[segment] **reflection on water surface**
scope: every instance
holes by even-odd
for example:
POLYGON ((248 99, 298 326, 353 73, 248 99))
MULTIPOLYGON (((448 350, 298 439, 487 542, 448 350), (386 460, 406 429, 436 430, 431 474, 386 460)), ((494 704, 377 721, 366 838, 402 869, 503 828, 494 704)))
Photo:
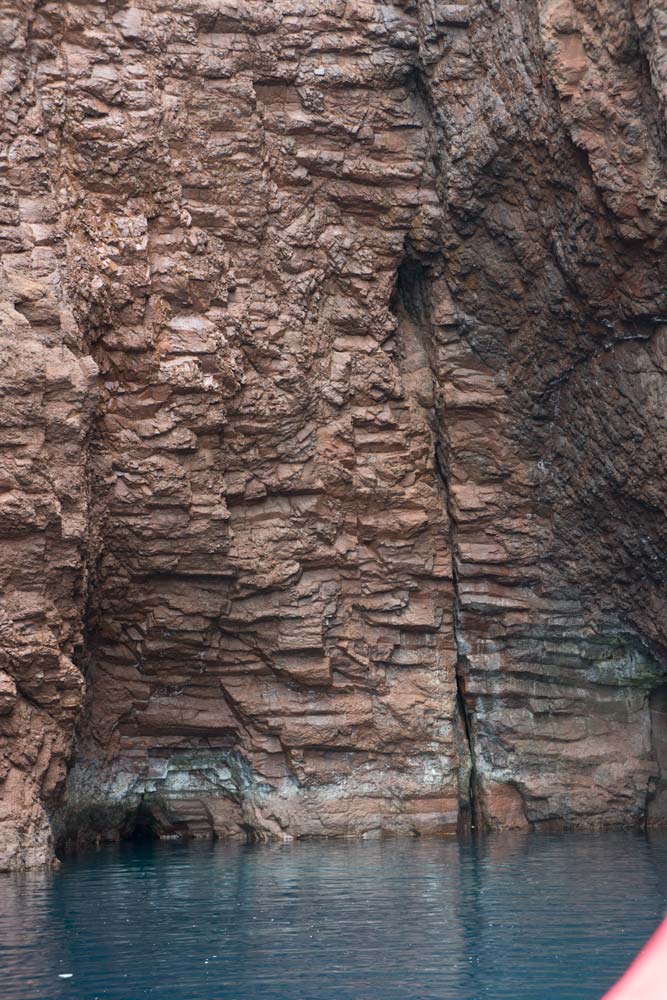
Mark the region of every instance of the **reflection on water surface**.
POLYGON ((595 1000, 615 980, 662 917, 667 901, 667 839, 628 833, 596 835, 496 836, 477 842, 390 839, 378 842, 315 842, 280 845, 228 846, 210 843, 129 845, 71 858, 58 872, 0 876, 0 996, 5 1000, 137 1000, 146 996, 167 1000, 453 1000, 595 1000))

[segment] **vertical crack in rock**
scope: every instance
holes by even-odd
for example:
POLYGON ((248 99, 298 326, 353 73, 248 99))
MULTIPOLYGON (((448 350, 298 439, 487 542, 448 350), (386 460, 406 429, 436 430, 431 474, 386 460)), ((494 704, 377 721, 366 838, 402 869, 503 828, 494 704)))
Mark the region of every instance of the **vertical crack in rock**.
MULTIPOLYGON (((433 316, 433 274, 439 290, 441 311, 445 312, 452 305, 446 279, 446 260, 441 247, 443 220, 446 207, 444 190, 446 155, 442 118, 433 99, 427 62, 431 60, 428 43, 422 35, 419 53, 406 83, 428 137, 429 149, 423 183, 432 190, 430 227, 412 227, 404 259, 397 272, 397 293, 405 310, 424 337, 432 375, 436 388, 433 424, 434 450, 433 460, 435 474, 441 484, 443 501, 447 516, 448 543, 451 557, 452 599, 452 614, 455 648, 454 672, 457 711, 465 748, 458 775, 460 801, 459 830, 477 830, 481 820, 477 791, 473 722, 466 701, 466 663, 460 601, 457 556, 457 520, 451 496, 450 442, 448 431, 447 396, 438 349, 438 336, 433 316)), ((445 339, 463 336, 462 325, 448 325, 445 339)), ((465 9, 461 8, 458 13, 463 16, 465 9)), ((461 25, 468 23, 464 15, 461 25)))
POLYGON ((466 701, 466 662, 462 629, 457 560, 456 521, 450 497, 450 483, 447 468, 447 445, 446 431, 443 427, 441 439, 436 444, 435 464, 442 483, 448 514, 450 530, 450 543, 452 559, 453 605, 454 630, 457 653, 455 664, 455 672, 458 709, 467 747, 468 760, 466 765, 462 764, 467 772, 467 801, 463 800, 467 815, 462 816, 461 826, 476 831, 481 830, 482 816, 478 801, 473 723, 466 701))
POLYGON ((452 623, 456 655, 452 664, 456 691, 456 710, 464 747, 463 758, 459 762, 458 784, 459 788, 459 809, 458 830, 477 830, 480 819, 476 788, 474 735, 465 693, 466 684, 464 642, 461 623, 457 558, 456 517, 451 500, 451 485, 449 467, 449 452, 450 444, 447 431, 446 390, 441 384, 437 359, 437 336, 432 315, 430 275, 432 269, 441 270, 441 263, 427 255, 420 259, 414 250, 407 251, 397 273, 395 297, 399 336, 406 336, 410 328, 421 338, 429 361, 431 376, 436 386, 431 420, 433 453, 432 458, 435 477, 440 482, 442 503, 447 516, 446 527, 450 560, 452 588, 452 623))

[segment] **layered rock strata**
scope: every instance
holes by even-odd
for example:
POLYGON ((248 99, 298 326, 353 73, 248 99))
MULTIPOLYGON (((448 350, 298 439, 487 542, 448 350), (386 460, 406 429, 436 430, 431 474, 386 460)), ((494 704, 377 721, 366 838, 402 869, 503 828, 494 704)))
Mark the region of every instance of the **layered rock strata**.
POLYGON ((469 827, 592 827, 662 820, 665 813, 664 690, 665 464, 667 21, 657 0, 496 3, 174 0, 47 2, 1 2, 3 348, 2 596, 0 868, 45 862, 51 853, 51 823, 73 826, 108 806, 107 834, 139 803, 164 833, 267 837, 453 832, 469 827))

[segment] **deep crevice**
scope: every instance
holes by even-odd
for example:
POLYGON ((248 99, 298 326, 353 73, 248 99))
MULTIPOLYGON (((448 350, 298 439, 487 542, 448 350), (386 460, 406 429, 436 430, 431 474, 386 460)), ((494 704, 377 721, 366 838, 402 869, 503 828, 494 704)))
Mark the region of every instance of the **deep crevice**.
POLYGON ((456 691, 456 702, 468 750, 469 763, 468 786, 468 817, 462 817, 462 828, 469 827, 470 831, 476 832, 482 829, 482 817, 478 793, 476 759, 472 718, 466 700, 466 677, 464 667, 466 659, 462 649, 462 631, 460 597, 456 550, 456 521, 450 500, 450 479, 447 462, 437 448, 441 441, 436 441, 435 468, 444 493, 448 522, 452 572, 453 598, 453 629, 456 648, 455 673, 456 691))
POLYGON ((432 422, 434 445, 434 475, 441 488, 447 517, 449 550, 451 554, 453 631, 456 650, 455 668, 456 704, 461 729, 467 749, 468 778, 465 798, 459 785, 459 812, 458 829, 460 833, 475 832, 481 829, 482 817, 479 802, 473 723, 466 699, 466 677, 464 668, 467 661, 463 649, 461 615, 457 561, 456 519, 451 501, 449 462, 449 443, 446 430, 445 407, 433 349, 435 341, 429 297, 430 263, 424 256, 418 257, 407 252, 398 268, 392 307, 398 321, 397 333, 400 346, 401 326, 401 312, 421 336, 428 356, 433 380, 440 390, 440 405, 435 407, 432 422))

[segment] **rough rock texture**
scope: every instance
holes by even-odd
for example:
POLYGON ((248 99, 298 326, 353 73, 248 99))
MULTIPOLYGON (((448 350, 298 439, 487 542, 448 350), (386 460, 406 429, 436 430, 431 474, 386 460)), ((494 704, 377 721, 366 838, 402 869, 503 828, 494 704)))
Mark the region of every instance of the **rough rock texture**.
POLYGON ((663 820, 667 813, 666 705, 667 453, 667 15, 660 0, 405 0, 393 4, 363 0, 0 0, 2 335, 1 463, 0 868, 44 862, 52 850, 49 820, 91 815, 91 806, 143 803, 166 833, 256 836, 446 832, 467 827, 601 826, 663 820))

